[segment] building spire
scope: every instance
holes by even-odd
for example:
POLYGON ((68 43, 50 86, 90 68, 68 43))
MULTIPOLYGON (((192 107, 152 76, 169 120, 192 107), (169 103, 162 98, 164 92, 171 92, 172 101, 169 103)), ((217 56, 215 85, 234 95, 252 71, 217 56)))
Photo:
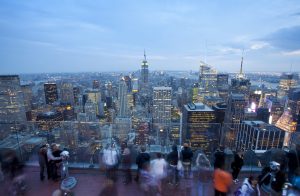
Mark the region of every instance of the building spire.
POLYGON ((148 61, 146 59, 146 52, 144 48, 144 61, 148 61))
POLYGON ((241 61, 240 72, 240 73, 238 74, 243 75, 243 61, 244 49, 243 49, 241 61))

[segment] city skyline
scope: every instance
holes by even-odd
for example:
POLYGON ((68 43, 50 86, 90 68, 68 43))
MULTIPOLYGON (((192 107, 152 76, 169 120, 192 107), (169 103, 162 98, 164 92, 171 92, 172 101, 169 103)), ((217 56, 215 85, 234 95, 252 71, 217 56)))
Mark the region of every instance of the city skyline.
POLYGON ((187 2, 177 1, 153 1, 149 2, 131 1, 104 2, 98 3, 88 1, 76 2, 67 2, 55 1, 50 3, 34 1, 29 2, 3 1, 0 11, 1 18, 0 44, 2 45, 0 55, 2 61, 0 74, 41 73, 66 72, 134 71, 139 69, 145 48, 149 65, 149 70, 199 70, 200 61, 205 61, 220 71, 233 72, 238 72, 241 56, 244 49, 244 72, 265 71, 300 72, 300 47, 299 43, 300 25, 300 5, 295 1, 286 1, 278 0, 273 2, 263 1, 256 2, 250 1, 237 2, 233 1, 220 2, 208 1, 191 1, 187 2))

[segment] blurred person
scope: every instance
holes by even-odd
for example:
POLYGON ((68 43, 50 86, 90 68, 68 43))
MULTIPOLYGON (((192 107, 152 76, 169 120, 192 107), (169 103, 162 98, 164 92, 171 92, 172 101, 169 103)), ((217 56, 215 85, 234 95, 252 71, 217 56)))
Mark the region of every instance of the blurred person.
POLYGON ((211 168, 211 164, 207 157, 206 156, 203 152, 199 152, 196 159, 196 165, 198 172, 197 170, 198 182, 199 185, 197 191, 198 191, 198 195, 204 195, 205 191, 206 193, 205 189, 207 189, 207 185, 204 183, 207 183, 212 176, 210 169, 211 168))
POLYGON ((127 184, 132 182, 131 167, 132 162, 131 157, 131 152, 129 148, 128 148, 126 143, 124 144, 122 145, 124 145, 124 149, 122 155, 122 162, 124 169, 123 167, 124 171, 124 182, 122 183, 127 184))
POLYGON ((223 167, 225 164, 225 156, 224 147, 220 146, 216 151, 214 154, 214 169, 223 167))
POLYGON ((50 178, 49 163, 48 165, 47 154, 47 145, 45 144, 41 146, 38 152, 39 165, 40 169, 40 180, 43 181, 45 177, 44 174, 46 169, 47 175, 48 180, 50 178))
POLYGON ((184 170, 184 177, 187 178, 191 176, 191 169, 192 163, 193 153, 188 144, 189 143, 184 143, 184 146, 182 151, 181 152, 182 158, 182 162, 184 170))
POLYGON ((245 178, 245 181, 244 179, 243 183, 234 194, 237 196, 260 196, 260 192, 258 184, 258 180, 257 180, 251 176, 249 178, 245 178))
POLYGON ((294 178, 296 177, 295 173, 300 173, 300 144, 297 144, 295 149, 289 150, 286 155, 288 159, 288 179, 290 183, 292 183, 294 178))
POLYGON ((105 165, 106 169, 106 176, 107 178, 112 180, 115 181, 117 180, 116 171, 116 170, 118 167, 119 162, 118 161, 118 153, 115 147, 115 144, 112 144, 110 148, 105 150, 103 156, 103 161, 105 165))
POLYGON ((17 174, 20 171, 21 167, 20 162, 14 151, 7 151, 4 155, 3 159, 2 160, 2 170, 4 177, 4 179, 8 179, 12 180, 17 174))
POLYGON ((226 196, 230 189, 230 187, 232 184, 232 177, 230 173, 224 170, 224 164, 222 165, 219 166, 221 167, 215 168, 213 175, 214 188, 215 192, 215 196, 226 196))
POLYGON ((157 182, 157 180, 152 174, 151 176, 150 169, 150 164, 149 162, 145 162, 143 165, 142 169, 140 171, 140 175, 141 181, 140 185, 143 191, 145 196, 156 196, 159 192, 160 191, 159 186, 157 182))
POLYGON ((150 171, 152 176, 156 179, 158 186, 160 193, 161 191, 161 189, 162 181, 166 178, 167 174, 167 170, 168 164, 162 156, 162 154, 160 153, 156 153, 157 158, 151 161, 150 164, 150 171))
POLYGON ((52 196, 63 196, 63 191, 59 189, 55 190, 52 194, 52 196))
POLYGON ((167 160, 169 164, 170 168, 170 178, 169 183, 173 185, 178 185, 179 179, 179 172, 177 168, 177 166, 179 158, 179 155, 176 144, 172 146, 172 150, 167 156, 167 160))
POLYGON ((236 184, 239 180, 238 179, 238 176, 242 167, 244 164, 243 156, 242 152, 239 152, 235 154, 234 159, 234 160, 231 165, 232 173, 233 180, 236 184))
POLYGON ((142 169, 144 164, 149 164, 150 162, 150 155, 146 152, 146 148, 145 146, 141 146, 141 151, 136 158, 136 163, 138 167, 137 173, 135 179, 136 183, 137 182, 139 181, 139 177, 141 169, 142 169))
POLYGON ((58 178, 59 177, 57 173, 58 171, 57 163, 61 162, 62 160, 63 159, 59 156, 57 156, 57 154, 60 150, 59 151, 59 146, 55 143, 54 143, 50 145, 52 146, 47 148, 47 158, 48 160, 50 173, 51 179, 56 181, 58 178), (56 156, 53 155, 55 154, 56 156))
POLYGON ((272 161, 269 164, 269 166, 267 166, 263 169, 261 174, 259 177, 259 183, 261 187, 261 188, 265 193, 273 195, 281 195, 282 188, 285 182, 285 172, 281 170, 280 164, 278 162, 272 161))

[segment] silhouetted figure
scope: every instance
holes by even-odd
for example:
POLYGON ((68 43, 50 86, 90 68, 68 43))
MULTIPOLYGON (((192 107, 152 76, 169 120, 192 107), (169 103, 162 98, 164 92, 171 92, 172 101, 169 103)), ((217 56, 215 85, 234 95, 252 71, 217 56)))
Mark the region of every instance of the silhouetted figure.
POLYGON ((188 144, 186 143, 184 143, 184 146, 182 151, 181 152, 182 158, 182 162, 184 170, 184 177, 186 178, 191 176, 191 169, 192 163, 193 153, 188 144))
POLYGON ((238 181, 238 175, 241 169, 244 164, 243 158, 243 154, 240 152, 238 153, 236 153, 234 157, 234 160, 231 165, 232 172, 232 176, 235 183, 239 182, 238 181))
POLYGON ((170 181, 169 183, 173 185, 177 185, 179 181, 179 175, 178 177, 179 170, 178 172, 177 166, 179 158, 179 154, 177 148, 177 146, 175 145, 172 146, 172 151, 168 154, 167 158, 168 164, 169 162, 170 170, 171 170, 170 173, 171 174, 170 177, 170 181))
POLYGON ((142 146, 141 149, 141 151, 136 158, 136 163, 138 167, 137 176, 136 174, 135 181, 139 182, 137 181, 139 181, 139 177, 141 169, 143 168, 144 164, 149 164, 150 162, 150 156, 147 152, 146 154, 146 150, 145 146, 142 146))
POLYGON ((124 148, 122 155, 122 163, 124 171, 124 182, 122 183, 126 184, 131 183, 132 179, 131 170, 131 166, 132 162, 131 157, 131 152, 129 148, 128 149, 126 142, 124 148))
POLYGON ((293 180, 296 175, 296 173, 300 171, 300 144, 297 144, 296 147, 296 149, 290 150, 291 151, 287 152, 288 164, 288 179, 291 184, 293 180))
POLYGON ((225 148, 221 147, 219 148, 218 148, 214 154, 214 169, 223 167, 225 164, 225 156, 224 149, 225 148))
POLYGON ((59 148, 57 144, 53 143, 50 148, 47 149, 47 157, 49 164, 50 173, 52 180, 57 180, 59 176, 58 177, 57 171, 58 173, 58 168, 57 164, 59 164, 62 160, 62 158, 60 156, 60 152, 59 148))
POLYGON ((41 146, 38 152, 38 156, 40 169, 40 180, 43 181, 45 177, 44 174, 46 169, 47 172, 47 176, 49 180, 50 176, 50 173, 48 161, 47 156, 47 148, 46 144, 41 146))

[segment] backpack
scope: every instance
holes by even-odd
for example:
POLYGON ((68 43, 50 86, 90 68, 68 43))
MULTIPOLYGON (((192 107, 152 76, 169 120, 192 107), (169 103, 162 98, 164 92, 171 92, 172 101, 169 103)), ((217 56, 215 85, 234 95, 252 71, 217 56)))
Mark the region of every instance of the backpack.
POLYGON ((242 186, 245 185, 246 185, 248 189, 249 187, 250 186, 246 183, 244 183, 234 192, 234 196, 241 196, 242 194, 242 186))

